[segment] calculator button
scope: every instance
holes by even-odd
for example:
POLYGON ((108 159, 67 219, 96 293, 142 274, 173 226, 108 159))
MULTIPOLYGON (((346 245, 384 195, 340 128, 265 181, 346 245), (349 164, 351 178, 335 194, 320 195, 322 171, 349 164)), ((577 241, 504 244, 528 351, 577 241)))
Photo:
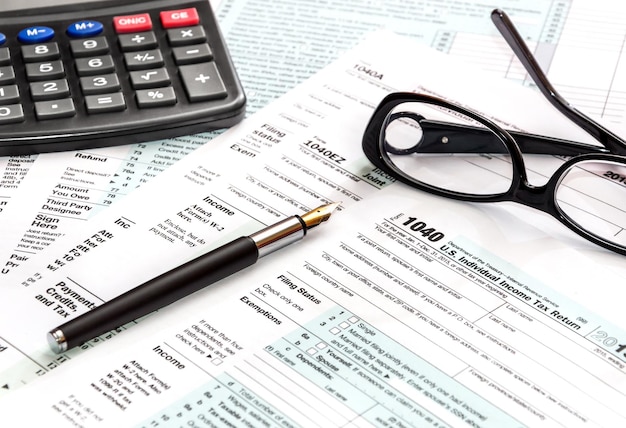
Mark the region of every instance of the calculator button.
POLYGON ((161 22, 164 28, 170 28, 196 25, 200 22, 198 13, 196 8, 188 8, 179 10, 161 11, 160 16, 161 22))
POLYGON ((152 88, 162 86, 166 86, 172 82, 166 68, 157 68, 159 69, 154 69, 139 71, 130 71, 130 77, 131 83, 134 89, 152 88))
POLYGON ((84 95, 99 94, 118 91, 121 87, 117 74, 107 74, 105 75, 101 75, 89 77, 80 77, 80 84, 84 95))
POLYGON ((214 62, 206 63, 188 65, 184 65, 179 67, 180 74, 188 97, 191 102, 222 98, 227 97, 227 92, 216 66, 214 62))
POLYGON ((140 108, 146 108, 163 106, 176 104, 177 100, 173 87, 163 87, 165 88, 137 90, 136 97, 137 103, 140 108))
POLYGON ((30 88, 31 98, 34 100, 45 100, 68 97, 70 93, 68 82, 64 79, 58 79, 58 80, 42 82, 35 82, 30 84, 30 88))
POLYGON ((32 44, 45 42, 50 40, 54 37, 55 33, 53 29, 49 27, 41 26, 35 27, 29 27, 22 30, 18 33, 18 40, 23 43, 32 43, 32 44))
POLYGON ((167 30, 167 35, 170 45, 177 46, 200 43, 205 42, 207 39, 206 34, 203 27, 199 26, 195 26, 193 27, 179 28, 167 30))
POLYGON ((154 32, 150 31, 148 32, 137 33, 131 34, 125 34, 119 35, 119 41, 120 45, 124 51, 130 51, 155 48, 157 45, 157 40, 154 32))
POLYGON ((22 106, 21 104, 14 104, 10 105, 0 106, 0 124, 24 122, 25 118, 22 106))
POLYGON ((21 48, 22 52, 22 56, 25 62, 34 62, 57 59, 60 58, 60 52, 57 43, 49 43, 32 45, 22 46, 21 48))
POLYGON ((109 54, 104 56, 99 56, 87 58, 77 58, 75 61, 76 69, 79 75, 84 76, 109 73, 115 71, 115 67, 113 59, 109 54))
POLYGON ((14 70, 12 66, 4 66, 0 67, 0 85, 8 84, 10 83, 14 83, 15 81, 15 74, 14 70))
POLYGON ((77 113, 71 98, 48 101, 41 101, 35 102, 35 112, 38 120, 43 120, 74 116, 77 113))
POLYGON ((115 93, 99 95, 90 95, 85 97, 85 103, 88 113, 93 114, 117 111, 122 111, 126 109, 126 105, 123 94, 119 92, 115 92, 115 93))
POLYGON ((208 44, 203 44, 189 46, 177 47, 172 49, 172 51, 175 61, 178 65, 210 61, 213 57, 212 52, 208 44))
POLYGON ((72 53, 75 57, 82 57, 96 55, 100 55, 108 52, 109 48, 108 43, 105 37, 97 37, 88 39, 80 40, 71 40, 70 45, 72 53))
POLYGON ((7 65, 11 63, 10 52, 8 47, 3 47, 5 48, 0 48, 0 65, 7 65))
POLYGON ((132 53, 126 53, 124 54, 126 65, 129 70, 137 70, 144 69, 161 67, 164 63, 163 58, 161 52, 157 48, 152 50, 144 51, 140 51, 132 53))
POLYGON ((50 61, 52 62, 32 63, 28 63, 25 65, 25 69, 28 80, 35 81, 47 80, 60 78, 65 75, 63 63, 60 61, 50 61))
POLYGON ((19 101, 20 96, 19 95, 19 90, 17 85, 11 85, 7 86, 0 86, 0 104, 6 104, 13 103, 19 101))
POLYGON ((142 14, 131 15, 123 16, 117 16, 113 18, 114 27, 117 33, 128 33, 137 32, 148 31, 152 29, 152 24, 150 16, 147 12, 142 14))
POLYGON ((0 33, 0 45, 4 44, 5 43, 7 39, 5 34, 4 33, 0 33))
POLYGON ((89 37, 97 35, 102 32, 104 27, 102 23, 97 21, 88 20, 86 21, 79 21, 72 24, 67 28, 67 34, 71 37, 89 37))

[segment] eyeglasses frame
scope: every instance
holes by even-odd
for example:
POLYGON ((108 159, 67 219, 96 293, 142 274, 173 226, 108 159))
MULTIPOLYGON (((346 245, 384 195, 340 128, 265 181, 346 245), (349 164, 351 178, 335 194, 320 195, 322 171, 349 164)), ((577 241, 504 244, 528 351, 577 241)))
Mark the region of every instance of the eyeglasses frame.
POLYGON ((387 95, 376 108, 365 129, 362 142, 362 148, 367 158, 378 168, 404 183, 418 189, 443 197, 472 202, 515 202, 544 212, 552 216, 578 235, 597 245, 626 256, 626 246, 621 246, 593 234, 582 228, 559 208, 556 199, 556 190, 566 172, 578 163, 588 161, 608 161, 626 165, 626 153, 626 142, 613 133, 568 104, 552 86, 508 17, 503 11, 496 9, 491 14, 492 20, 542 93, 557 110, 596 139, 605 148, 560 140, 559 145, 563 147, 571 146, 573 150, 580 152, 564 162, 553 174, 545 184, 538 186, 529 183, 521 147, 512 135, 492 121, 469 109, 430 95, 408 92, 397 92, 387 95), (511 155, 512 173, 511 184, 506 192, 490 194, 470 194, 442 189, 417 181, 395 166, 385 150, 385 121, 394 108, 405 102, 420 102, 457 112, 479 123, 493 133, 507 149, 511 155))

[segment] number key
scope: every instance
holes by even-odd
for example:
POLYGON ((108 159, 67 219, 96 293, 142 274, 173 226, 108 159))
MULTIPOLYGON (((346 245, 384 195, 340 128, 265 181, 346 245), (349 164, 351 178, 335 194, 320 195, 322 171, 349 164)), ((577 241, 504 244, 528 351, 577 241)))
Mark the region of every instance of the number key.
POLYGON ((30 92, 33 100, 42 100, 59 98, 63 98, 69 96, 70 92, 67 80, 63 79, 41 82, 35 82, 30 84, 30 92))
POLYGON ((115 68, 113 60, 109 54, 105 56, 100 56, 88 58, 77 58, 75 61, 77 71, 79 75, 85 76, 115 72, 115 68))
POLYGON ((90 77, 80 77, 80 84, 84 94, 100 94, 110 92, 117 92, 121 87, 117 74, 105 74, 107 75, 102 75, 90 77))
POLYGON ((54 79, 63 77, 65 73, 63 63, 60 61, 52 61, 50 62, 34 63, 30 63, 26 64, 26 74, 29 80, 33 81, 46 80, 54 79))
POLYGON ((75 57, 80 57, 100 55, 105 53, 109 51, 109 47, 107 41, 105 37, 97 37, 93 38, 76 40, 71 40, 70 45, 72 52, 75 57))
POLYGON ((19 101, 20 96, 19 94, 19 90, 17 85, 10 85, 8 86, 0 86, 0 104, 7 104, 19 101))
POLYGON ((57 43, 43 43, 45 44, 31 45, 26 45, 21 47, 22 53, 23 58, 25 62, 35 62, 48 60, 52 60, 60 58, 60 52, 57 43))
POLYGON ((0 68, 0 84, 2 85, 15 82, 15 72, 12 66, 3 66, 1 67, 0 68))

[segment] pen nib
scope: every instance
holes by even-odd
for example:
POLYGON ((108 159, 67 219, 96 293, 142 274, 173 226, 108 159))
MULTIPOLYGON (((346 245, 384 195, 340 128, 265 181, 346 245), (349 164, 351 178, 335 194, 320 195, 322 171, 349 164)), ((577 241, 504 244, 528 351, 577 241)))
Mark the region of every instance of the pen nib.
POLYGON ((328 220, 333 212, 340 204, 340 202, 336 202, 324 205, 323 205, 301 216, 301 220, 302 219, 306 225, 307 230, 312 228, 328 220))

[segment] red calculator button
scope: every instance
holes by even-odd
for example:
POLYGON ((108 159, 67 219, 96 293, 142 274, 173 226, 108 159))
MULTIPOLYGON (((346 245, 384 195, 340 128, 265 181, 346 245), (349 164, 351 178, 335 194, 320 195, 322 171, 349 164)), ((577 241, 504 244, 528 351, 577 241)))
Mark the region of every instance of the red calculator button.
POLYGON ((190 26, 197 25, 200 21, 198 13, 195 7, 185 9, 166 11, 161 12, 160 15, 161 21, 164 28, 172 28, 190 26))
POLYGON ((152 29, 152 22, 149 13, 144 13, 142 14, 131 15, 121 16, 117 16, 113 18, 114 27, 117 33, 123 33, 140 32, 147 31, 152 29))

